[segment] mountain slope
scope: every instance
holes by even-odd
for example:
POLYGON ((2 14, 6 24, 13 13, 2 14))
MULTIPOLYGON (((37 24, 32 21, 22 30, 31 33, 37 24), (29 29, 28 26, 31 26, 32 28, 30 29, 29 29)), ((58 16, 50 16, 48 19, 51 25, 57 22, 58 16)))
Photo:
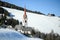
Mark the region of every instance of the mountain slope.
MULTIPOLYGON (((41 15, 29 12, 26 12, 28 17, 28 26, 31 27, 35 28, 35 29, 40 31, 44 33, 50 33, 52 29, 55 33, 56 33, 60 34, 60 18, 56 17, 50 16, 41 15)), ((15 15, 14 19, 16 19, 20 21, 22 21, 22 16, 23 18, 24 11, 14 9, 3 7, 5 9, 9 12, 13 14, 14 15, 15 15)))

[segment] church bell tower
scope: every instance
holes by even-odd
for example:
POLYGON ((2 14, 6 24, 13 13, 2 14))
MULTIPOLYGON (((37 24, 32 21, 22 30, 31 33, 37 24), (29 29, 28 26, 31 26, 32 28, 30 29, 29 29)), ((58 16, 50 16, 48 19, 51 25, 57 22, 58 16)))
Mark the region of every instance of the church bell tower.
POLYGON ((23 26, 27 26, 27 17, 26 10, 26 6, 24 9, 23 20, 23 26))

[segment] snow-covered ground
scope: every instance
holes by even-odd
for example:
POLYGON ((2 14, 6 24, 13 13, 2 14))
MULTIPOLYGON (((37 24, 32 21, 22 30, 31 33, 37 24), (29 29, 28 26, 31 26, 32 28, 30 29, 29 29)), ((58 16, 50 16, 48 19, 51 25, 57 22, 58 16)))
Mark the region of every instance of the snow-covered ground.
POLYGON ((14 30, 8 29, 2 29, 1 27, 0 32, 0 40, 41 40, 43 39, 35 38, 31 38, 27 37, 20 33, 14 30))
MULTIPOLYGON (((52 29, 55 33, 56 33, 60 34, 60 18, 56 17, 49 16, 41 15, 29 12, 26 12, 28 17, 28 26, 31 27, 32 27, 44 33, 50 33, 52 29)), ((23 18, 24 11, 14 9, 3 7, 5 9, 9 12, 13 14, 14 15, 15 15, 14 19, 16 19, 20 21, 22 21, 22 16, 23 18)))

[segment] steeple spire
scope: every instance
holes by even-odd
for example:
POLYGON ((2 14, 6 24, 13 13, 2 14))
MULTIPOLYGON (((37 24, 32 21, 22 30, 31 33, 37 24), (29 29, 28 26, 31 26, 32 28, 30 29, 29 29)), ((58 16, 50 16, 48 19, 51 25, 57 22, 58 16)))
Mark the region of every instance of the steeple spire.
POLYGON ((25 17, 26 15, 26 7, 25 5, 24 12, 25 17))
POLYGON ((24 13, 23 17, 24 19, 27 18, 26 11, 26 5, 24 9, 24 13))

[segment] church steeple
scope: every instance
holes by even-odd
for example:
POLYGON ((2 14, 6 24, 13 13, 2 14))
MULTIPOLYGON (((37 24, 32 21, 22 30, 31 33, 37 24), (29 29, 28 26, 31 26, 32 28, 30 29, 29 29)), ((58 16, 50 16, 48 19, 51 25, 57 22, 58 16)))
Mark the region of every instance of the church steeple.
POLYGON ((23 17, 24 19, 27 18, 26 10, 26 6, 24 9, 24 13, 23 17))
POLYGON ((26 6, 24 9, 23 20, 23 26, 27 26, 27 17, 26 10, 26 6))

